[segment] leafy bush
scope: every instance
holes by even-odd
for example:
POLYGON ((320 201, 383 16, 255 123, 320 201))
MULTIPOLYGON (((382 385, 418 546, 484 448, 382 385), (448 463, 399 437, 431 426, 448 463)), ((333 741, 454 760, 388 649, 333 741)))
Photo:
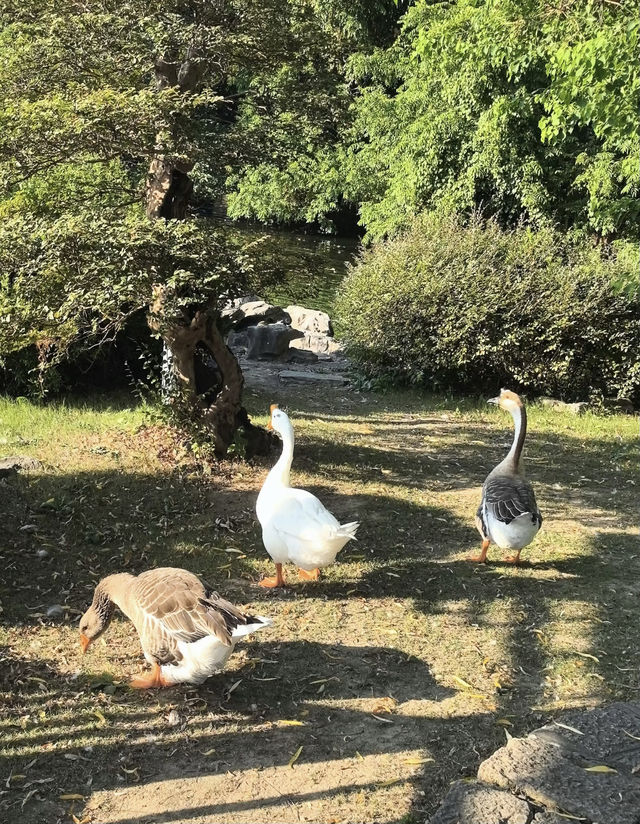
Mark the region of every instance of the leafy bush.
POLYGON ((596 395, 627 397, 640 402, 640 295, 638 285, 638 254, 628 246, 602 248, 545 230, 537 232, 523 228, 503 232, 493 220, 483 225, 477 218, 464 226, 457 218, 422 215, 406 234, 366 249, 348 275, 337 301, 338 322, 352 357, 371 375, 391 375, 400 382, 452 389, 493 391, 503 385, 575 400, 596 395))

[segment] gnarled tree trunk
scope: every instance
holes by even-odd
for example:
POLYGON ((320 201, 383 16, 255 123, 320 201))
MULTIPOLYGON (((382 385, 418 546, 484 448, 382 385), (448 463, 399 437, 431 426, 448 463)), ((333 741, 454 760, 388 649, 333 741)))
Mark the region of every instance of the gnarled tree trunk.
POLYGON ((197 309, 190 318, 183 314, 176 317, 167 308, 167 296, 164 287, 157 285, 149 315, 149 326, 163 337, 172 354, 173 370, 178 383, 176 402, 183 405, 185 416, 194 418, 196 422, 207 427, 210 431, 215 453, 220 457, 224 456, 233 440, 237 429, 242 428, 245 434, 247 456, 266 452, 271 446, 271 436, 267 431, 252 424, 242 404, 242 392, 244 380, 238 361, 226 344, 217 326, 215 309, 197 309), (199 344, 205 346, 217 364, 221 378, 221 387, 212 403, 208 403, 197 392, 195 362, 196 350, 199 344))
MULTIPOLYGON (((149 326, 161 335, 170 351, 172 366, 179 388, 177 401, 182 404, 186 415, 210 429, 216 455, 225 456, 239 426, 245 430, 247 456, 266 451, 271 444, 270 433, 252 424, 242 405, 243 376, 238 361, 226 344, 217 326, 217 312, 214 306, 195 309, 190 313, 182 309, 177 315, 171 311, 171 296, 162 285, 156 285, 149 315, 149 326), (221 377, 221 387, 212 403, 198 395, 195 360, 198 345, 205 346, 217 364, 221 377)), ((190 162, 164 154, 160 147, 156 156, 152 158, 147 179, 146 202, 147 216, 153 219, 182 220, 186 218, 194 185, 189 175, 194 165, 190 162)), ((202 76, 202 63, 191 53, 181 62, 174 55, 166 54, 156 62, 156 81, 159 89, 174 86, 186 93, 194 91, 202 76)))

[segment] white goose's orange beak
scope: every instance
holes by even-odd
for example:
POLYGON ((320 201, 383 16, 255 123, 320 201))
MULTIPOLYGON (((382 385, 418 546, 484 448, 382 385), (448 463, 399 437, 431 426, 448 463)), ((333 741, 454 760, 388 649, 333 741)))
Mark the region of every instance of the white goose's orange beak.
POLYGON ((81 634, 80 638, 80 642, 83 655, 85 653, 86 653, 87 650, 91 642, 91 641, 86 635, 82 634, 81 634))
MULTIPOLYGON (((273 404, 271 405, 270 406, 270 415, 272 415, 274 410, 279 408, 278 404, 273 404)), ((273 427, 271 417, 270 418, 266 428, 269 430, 273 430, 273 427)))

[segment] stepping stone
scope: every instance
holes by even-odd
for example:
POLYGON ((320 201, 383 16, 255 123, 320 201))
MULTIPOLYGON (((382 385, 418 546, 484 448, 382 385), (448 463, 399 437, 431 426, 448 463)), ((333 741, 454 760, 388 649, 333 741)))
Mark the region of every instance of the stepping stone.
POLYGON ((324 373, 308 371, 292 370, 284 370, 279 373, 279 378, 283 383, 296 384, 310 384, 314 383, 329 386, 343 386, 349 383, 349 379, 345 375, 332 373, 324 373))
POLYGON ((38 470, 42 468, 42 463, 38 460, 28 456, 15 455, 0 459, 0 477, 4 477, 9 476, 18 471, 27 471, 38 470))
POLYGON ((476 782, 454 784, 429 824, 519 824, 523 803, 527 809, 526 824, 564 824, 573 818, 592 824, 640 824, 640 701, 616 703, 589 711, 574 711, 563 716, 561 720, 537 729, 525 738, 513 738, 480 765, 476 782))
POLYGON ((529 824, 531 810, 526 802, 504 791, 485 786, 477 782, 458 781, 453 784, 442 806, 430 820, 430 824, 529 824))

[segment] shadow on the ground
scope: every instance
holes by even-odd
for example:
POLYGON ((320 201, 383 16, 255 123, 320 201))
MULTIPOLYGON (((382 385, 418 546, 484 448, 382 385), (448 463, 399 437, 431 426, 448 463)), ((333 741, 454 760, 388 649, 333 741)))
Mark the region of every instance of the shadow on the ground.
MULTIPOLYGON (((482 568, 461 559, 478 546, 471 507, 467 520, 430 500, 430 492, 478 490, 486 472, 510 444, 510 432, 490 430, 482 423, 388 417, 358 410, 356 415, 334 416, 339 422, 366 424, 375 430, 375 446, 365 434, 343 441, 306 431, 297 446, 294 470, 316 474, 321 482, 309 486, 341 520, 361 520, 358 542, 344 549, 337 567, 316 584, 294 584, 278 593, 258 589, 256 562, 266 559, 254 515, 256 483, 230 489, 226 477, 205 478, 179 469, 151 475, 118 469, 66 475, 55 473, 9 479, 2 484, 4 529, 0 551, 4 574, 3 623, 37 633, 48 605, 62 603, 72 619, 88 605, 95 582, 108 573, 125 569, 135 573, 159 565, 183 566, 203 575, 234 600, 283 605, 301 599, 370 606, 376 600, 409 599, 424 629, 420 661, 391 646, 348 646, 302 641, 280 643, 260 638, 245 645, 247 662, 196 690, 177 688, 157 696, 135 694, 117 686, 114 694, 104 693, 105 683, 63 675, 50 649, 35 661, 5 649, 2 662, 9 748, 23 748, 0 763, 16 774, 34 757, 27 782, 55 777, 56 792, 111 788, 230 769, 245 771, 267 762, 284 764, 301 744, 308 759, 326 763, 357 751, 363 756, 427 746, 441 767, 436 777, 415 778, 416 788, 428 787, 430 804, 444 793, 447 782, 470 771, 504 739, 495 715, 510 719, 516 733, 538 725, 547 687, 544 682, 549 658, 544 636, 549 622, 560 620, 563 607, 590 605, 594 616, 584 664, 593 670, 596 701, 601 680, 622 691, 638 689, 635 638, 639 538, 627 530, 637 522, 630 471, 615 471, 611 441, 532 433, 526 447, 547 530, 572 507, 584 516, 580 526, 591 528, 588 550, 514 570, 491 553, 492 562, 482 568), (497 620, 516 678, 493 693, 494 709, 450 717, 393 714, 390 725, 359 709, 321 705, 325 698, 345 702, 391 696, 397 701, 445 701, 453 692, 437 683, 424 661, 430 658, 429 645, 446 639, 447 624, 473 648, 475 628, 488 629, 497 620), (304 726, 278 727, 277 720, 303 712, 304 726), (180 718, 176 727, 167 725, 168 708, 178 705, 180 718), (334 485, 351 484, 358 493, 340 496, 334 485), (433 450, 429 436, 448 433, 433 450), (201 753, 216 749, 212 764, 201 753), (438 636, 429 635, 444 620, 438 636)), ((169 822, 233 812, 224 802, 152 817, 154 821, 169 822)), ((10 782, 1 803, 16 811, 29 790, 24 781, 10 782)), ((479 681, 486 687, 492 663, 478 650, 479 681)), ((389 628, 401 636, 407 630, 389 618, 389 628)), ((292 797, 291 804, 316 797, 312 792, 292 797)), ((120 824, 142 824, 143 818, 126 818, 120 824)), ((45 797, 49 785, 31 785, 45 797)))

